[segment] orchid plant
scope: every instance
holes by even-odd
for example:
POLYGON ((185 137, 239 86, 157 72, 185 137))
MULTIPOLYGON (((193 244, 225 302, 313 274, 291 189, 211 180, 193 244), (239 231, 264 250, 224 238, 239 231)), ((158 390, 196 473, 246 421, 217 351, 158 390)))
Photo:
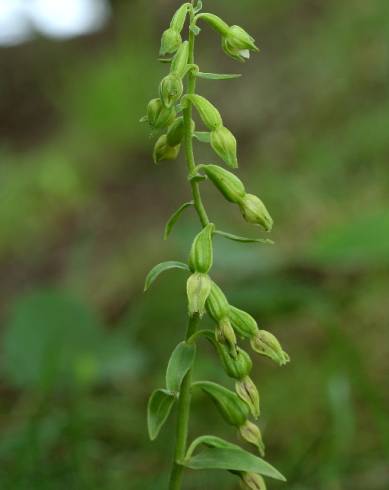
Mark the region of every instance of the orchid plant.
POLYGON ((268 232, 272 229, 273 221, 266 207, 259 197, 246 191, 246 186, 235 174, 216 163, 196 163, 194 153, 194 141, 209 144, 224 165, 234 170, 238 167, 237 142, 231 131, 225 126, 220 112, 209 100, 196 93, 196 79, 221 80, 236 78, 241 75, 203 73, 194 59, 196 37, 201 33, 200 22, 209 25, 221 38, 222 50, 232 59, 243 62, 249 59, 251 53, 259 51, 253 38, 240 26, 230 25, 214 14, 202 12, 202 2, 193 0, 182 5, 175 13, 168 28, 162 35, 160 54, 171 69, 159 84, 159 96, 149 102, 143 121, 148 123, 154 133, 160 132, 154 147, 153 158, 155 163, 177 159, 183 148, 185 155, 192 200, 181 205, 168 221, 165 230, 165 240, 183 212, 191 208, 197 213, 201 228, 192 242, 188 262, 170 261, 157 264, 147 276, 145 286, 146 291, 160 274, 170 269, 180 269, 187 273, 188 326, 185 339, 175 347, 168 363, 166 374, 166 387, 153 391, 148 404, 148 430, 151 440, 155 440, 168 418, 174 405, 177 405, 176 442, 169 486, 169 490, 178 490, 182 488, 184 470, 220 469, 229 471, 239 477, 242 489, 266 490, 265 477, 286 481, 281 473, 263 459, 265 447, 261 432, 255 421, 260 417, 260 399, 258 391, 250 375, 253 366, 249 354, 238 345, 238 338, 248 339, 253 351, 269 358, 281 366, 290 361, 276 337, 270 332, 259 328, 255 319, 248 313, 231 304, 218 284, 212 280, 210 273, 213 263, 213 239, 218 235, 227 239, 244 242, 272 243, 268 239, 240 237, 220 230, 210 221, 201 196, 200 188, 204 181, 210 181, 227 201, 238 206, 244 219, 268 232), (198 389, 212 399, 225 422, 236 429, 241 440, 254 448, 257 454, 214 435, 201 435, 188 445, 188 431, 192 392, 198 389), (211 343, 226 374, 235 381, 233 390, 211 381, 192 379, 192 371, 195 361, 198 342, 202 337, 211 343), (215 326, 214 330, 199 329, 199 325, 204 314, 211 316, 215 326), (197 131, 193 117, 194 109, 206 130, 197 131), (184 25, 188 25, 188 40, 182 40, 184 25))

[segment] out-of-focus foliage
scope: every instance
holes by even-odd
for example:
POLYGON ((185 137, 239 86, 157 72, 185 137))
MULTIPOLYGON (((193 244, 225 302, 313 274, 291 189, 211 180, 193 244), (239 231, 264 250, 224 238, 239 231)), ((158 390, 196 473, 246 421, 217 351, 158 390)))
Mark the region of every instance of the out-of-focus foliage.
MULTIPOLYGON (((149 393, 162 383, 169 354, 182 337, 185 318, 184 278, 173 271, 142 296, 144 275, 157 261, 186 259, 197 222, 189 210, 165 243, 161 240, 166 217, 189 197, 181 163, 152 168, 147 128, 138 123, 166 68, 156 62, 160 35, 178 2, 171 0, 145 1, 113 2, 113 19, 105 31, 88 38, 60 43, 40 39, 28 45, 1 51, 0 142, 0 242, 2 343, 0 421, 0 488, 20 490, 83 489, 164 489, 172 448, 172 425, 164 429, 154 444, 147 442, 145 408, 149 393)), ((205 5, 254 34, 262 52, 242 67, 224 57, 215 34, 204 28, 198 61, 204 72, 219 63, 221 73, 241 71, 245 76, 238 82, 199 80, 203 92, 221 108, 227 125, 238 134, 241 169, 252 191, 262 196, 275 218, 274 246, 238 245, 218 236, 215 271, 232 303, 253 313, 262 327, 277 333, 293 362, 281 370, 258 357, 254 374, 263 395, 262 426, 270 460, 288 476, 288 487, 275 483, 269 487, 293 490, 386 490, 389 486, 389 393, 387 389, 389 332, 386 308, 389 282, 389 137, 389 4, 387 0, 338 2, 334 0, 242 0, 238 2, 205 0, 205 5)), ((191 435, 204 433, 211 424, 220 437, 233 436, 204 397, 195 395, 191 435)), ((205 182, 204 194, 215 220, 227 231, 247 235, 254 232, 236 215, 232 221, 220 196, 205 182)), ((237 488, 235 477, 194 471, 187 480, 187 489, 237 488)), ((213 352, 204 345, 196 376, 223 381, 213 352)), ((198 157, 208 162, 212 154, 199 145, 198 157)))

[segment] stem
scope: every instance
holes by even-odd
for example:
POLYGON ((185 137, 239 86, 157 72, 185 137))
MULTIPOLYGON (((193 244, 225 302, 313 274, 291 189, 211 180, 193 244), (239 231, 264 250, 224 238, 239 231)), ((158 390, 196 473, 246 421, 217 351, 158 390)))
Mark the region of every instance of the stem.
MULTIPOLYGON (((170 477, 169 490, 181 490, 184 467, 179 463, 184 459, 186 451, 190 411, 191 397, 192 369, 190 369, 186 375, 182 383, 179 396, 176 435, 175 457, 170 477)), ((185 133, 184 138, 185 151, 188 173, 192 172, 196 166, 193 149, 192 116, 192 104, 189 102, 187 107, 183 112, 185 133)), ((191 181, 191 187, 194 205, 202 225, 204 227, 210 222, 203 204, 198 183, 191 181)), ((199 315, 190 316, 186 336, 187 343, 196 331, 200 320, 199 315)), ((194 56, 195 36, 192 30, 189 30, 189 55, 188 64, 194 64, 194 56)), ((187 94, 194 94, 196 87, 196 75, 190 70, 188 76, 188 81, 187 94)), ((193 8, 190 14, 190 23, 192 26, 194 19, 193 8)), ((192 7, 195 1, 192 0, 192 7)))
MULTIPOLYGON (((186 451, 191 399, 192 370, 189 370, 184 379, 181 386, 178 404, 178 411, 176 435, 175 460, 174 461, 170 479, 169 490, 180 490, 181 488, 184 467, 179 462, 184 459, 186 451)), ((200 319, 198 315, 193 315, 189 320, 186 336, 186 341, 193 335, 197 328, 200 319)))

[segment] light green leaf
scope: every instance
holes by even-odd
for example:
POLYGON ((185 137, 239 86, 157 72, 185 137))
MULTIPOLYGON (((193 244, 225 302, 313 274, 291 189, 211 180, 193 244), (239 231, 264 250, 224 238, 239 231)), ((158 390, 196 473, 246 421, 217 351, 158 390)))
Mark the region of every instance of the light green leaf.
POLYGON ((165 227, 164 234, 164 240, 166 240, 170 234, 174 226, 180 217, 183 211, 189 207, 193 206, 195 202, 191 201, 183 204, 172 214, 167 223, 165 227))
POLYGON ((200 142, 209 144, 210 142, 210 132, 206 132, 196 131, 193 134, 193 136, 200 142))
POLYGON ((194 9, 194 13, 196 14, 202 10, 203 6, 203 4, 201 0, 198 0, 196 5, 194 9))
POLYGON ((168 64, 172 62, 173 58, 159 58, 156 60, 162 63, 167 64, 168 64))
POLYGON ((148 403, 147 412, 147 417, 148 431, 150 439, 155 440, 167 419, 176 400, 175 394, 163 389, 157 389, 151 395, 148 403))
POLYGON ((239 74, 219 74, 213 73, 197 72, 196 75, 197 78, 212 80, 224 80, 240 78, 243 75, 239 74))
POLYGON ((259 243, 271 245, 275 243, 272 240, 268 239, 257 238, 253 238, 238 236, 233 234, 218 230, 216 230, 215 233, 226 238, 230 240, 235 241, 246 243, 259 243))
POLYGON ((217 447, 212 447, 204 450, 189 459, 182 462, 182 465, 188 468, 196 470, 209 469, 219 469, 233 471, 241 471, 259 474, 265 476, 282 481, 286 481, 285 477, 271 465, 262 459, 242 449, 226 447, 225 448, 217 447))
POLYGON ((195 35, 196 36, 198 36, 200 34, 201 30, 198 26, 194 25, 192 25, 191 24, 190 29, 195 35))
POLYGON ((205 435, 197 438, 191 443, 185 456, 185 460, 189 460, 192 456, 197 447, 203 444, 209 447, 226 449, 242 449, 237 445, 229 442, 219 437, 211 435, 205 435))
POLYGON ((147 291, 152 284, 158 277, 162 273, 168 270, 173 269, 181 269, 189 272, 189 268, 187 264, 177 261, 167 261, 159 264, 154 267, 148 274, 145 281, 144 291, 147 291))
POLYGON ((167 369, 166 376, 166 386, 169 391, 174 392, 179 392, 183 380, 185 376, 194 363, 196 348, 195 344, 190 344, 186 342, 182 342, 177 345, 170 358, 167 369))

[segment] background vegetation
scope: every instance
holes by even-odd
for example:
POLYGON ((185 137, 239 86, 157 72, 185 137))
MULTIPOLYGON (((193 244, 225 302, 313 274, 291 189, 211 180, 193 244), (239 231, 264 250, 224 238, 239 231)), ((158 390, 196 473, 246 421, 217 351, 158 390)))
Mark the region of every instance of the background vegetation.
MULTIPOLYGON (((0 488, 16 490, 135 490, 165 488, 172 447, 172 426, 163 431, 157 443, 148 443, 145 426, 145 405, 150 391, 161 384, 170 351, 182 337, 185 326, 184 278, 177 272, 163 277, 147 296, 142 294, 143 277, 157 261, 186 258, 198 222, 189 212, 167 242, 161 241, 165 219, 189 194, 182 162, 152 166, 148 130, 138 122, 166 67, 156 62, 160 34, 177 4, 176 0, 140 1, 114 1, 111 23, 98 34, 65 42, 42 40, 0 51, 1 80, 0 117, 0 303, 1 309, 0 488)), ((261 325, 277 334, 294 361, 283 370, 259 358, 253 375, 261 389, 263 408, 262 425, 267 443, 269 460, 290 478, 287 487, 276 482, 269 487, 293 490, 383 490, 389 488, 389 340, 388 317, 389 255, 389 85, 389 1, 336 0, 205 0, 205 6, 253 33, 263 51, 251 63, 241 66, 223 56, 215 36, 206 29, 199 44, 201 68, 244 73, 242 81, 201 82, 201 90, 221 108, 226 122, 238 135, 242 176, 267 203, 276 222, 273 247, 234 244, 218 238, 215 271, 233 303, 254 313, 261 325)), ((213 432, 230 439, 235 435, 220 420, 207 400, 200 396, 194 400, 192 434, 201 434, 213 426, 213 432)), ((204 185, 205 196, 215 218, 226 230, 246 234, 253 231, 224 211, 226 204, 210 186, 204 185)), ((188 477, 186 489, 236 489, 236 479, 217 473, 200 473, 188 477)), ((214 355, 205 345, 196 375, 222 380, 214 355)), ((212 155, 199 148, 200 157, 209 160, 212 155)))

